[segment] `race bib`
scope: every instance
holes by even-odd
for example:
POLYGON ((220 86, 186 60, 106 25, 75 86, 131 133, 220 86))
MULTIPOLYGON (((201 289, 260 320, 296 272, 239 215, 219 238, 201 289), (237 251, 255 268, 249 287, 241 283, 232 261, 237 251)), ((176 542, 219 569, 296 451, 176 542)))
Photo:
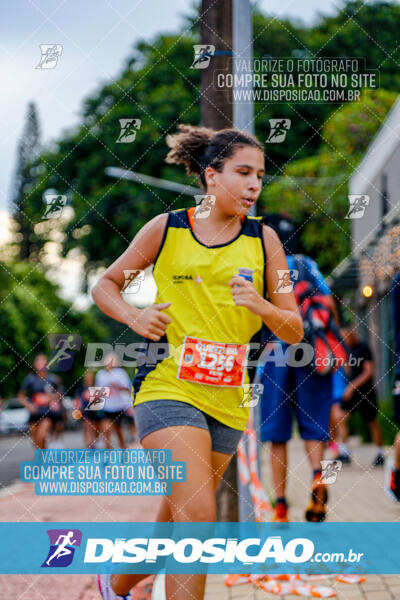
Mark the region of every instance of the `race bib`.
POLYGON ((38 406, 45 406, 49 405, 50 400, 50 396, 48 393, 38 392, 33 394, 33 403, 38 406))
POLYGON ((210 385, 220 386, 241 387, 243 383, 245 375, 245 367, 248 349, 248 345, 229 344, 210 341, 192 337, 186 336, 184 340, 183 347, 178 370, 177 379, 210 385))

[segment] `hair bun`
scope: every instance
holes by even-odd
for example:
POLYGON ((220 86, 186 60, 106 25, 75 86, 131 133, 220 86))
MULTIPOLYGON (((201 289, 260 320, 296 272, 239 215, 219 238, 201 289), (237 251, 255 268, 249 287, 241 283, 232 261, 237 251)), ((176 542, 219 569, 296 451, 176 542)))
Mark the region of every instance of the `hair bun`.
POLYGON ((200 175, 204 166, 201 163, 201 158, 215 133, 215 131, 209 128, 199 127, 190 125, 180 124, 178 128, 180 132, 166 137, 167 145, 172 149, 167 153, 166 162, 170 164, 185 164, 187 173, 192 174, 200 175))

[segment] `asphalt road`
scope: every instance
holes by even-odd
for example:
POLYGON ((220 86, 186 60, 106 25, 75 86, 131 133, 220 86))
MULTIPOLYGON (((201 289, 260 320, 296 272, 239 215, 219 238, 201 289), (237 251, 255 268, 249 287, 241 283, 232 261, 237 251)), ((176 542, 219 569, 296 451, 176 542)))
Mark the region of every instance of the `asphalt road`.
MULTIPOLYGON (((0 492, 6 486, 11 484, 19 480, 20 461, 33 460, 33 455, 34 449, 32 444, 28 435, 14 434, 12 435, 0 435, 0 492)), ((81 430, 64 432, 63 437, 63 443, 66 448, 79 448, 83 447, 83 434, 81 430)))

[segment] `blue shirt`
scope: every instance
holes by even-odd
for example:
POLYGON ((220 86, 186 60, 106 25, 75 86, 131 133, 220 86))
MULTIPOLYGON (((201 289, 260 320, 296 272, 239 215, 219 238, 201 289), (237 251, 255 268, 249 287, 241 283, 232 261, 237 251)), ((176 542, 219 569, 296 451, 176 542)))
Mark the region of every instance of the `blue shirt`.
MULTIPOLYGON (((286 255, 289 270, 295 270, 297 267, 294 257, 298 256, 304 266, 303 272, 299 274, 299 280, 305 280, 309 282, 323 295, 330 295, 331 291, 319 269, 315 261, 306 255, 286 255)), ((295 283, 294 279, 291 280, 295 283)))
MULTIPOLYGON (((294 255, 286 255, 288 268, 291 272, 291 279, 294 285, 297 281, 305 280, 311 283, 313 287, 319 291, 323 295, 331 295, 331 291, 326 282, 315 261, 311 258, 302 254, 298 254, 294 255), (299 275, 297 280, 292 275, 292 270, 299 270, 299 275), (298 260, 296 262, 296 256, 298 260)), ((271 341, 279 339, 263 324, 263 340, 267 339, 271 341)), ((286 342, 280 341, 284 349, 289 345, 286 342)))

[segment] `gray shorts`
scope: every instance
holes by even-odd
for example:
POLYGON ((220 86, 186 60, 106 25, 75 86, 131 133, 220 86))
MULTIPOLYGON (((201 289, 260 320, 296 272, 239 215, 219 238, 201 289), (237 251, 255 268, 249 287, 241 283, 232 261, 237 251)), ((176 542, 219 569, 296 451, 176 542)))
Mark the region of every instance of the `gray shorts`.
POLYGON ((191 426, 209 430, 212 443, 212 450, 218 452, 231 455, 235 453, 243 432, 229 427, 191 405, 182 401, 170 400, 153 400, 145 402, 134 407, 134 417, 138 433, 140 440, 152 432, 168 427, 179 426, 191 426))

